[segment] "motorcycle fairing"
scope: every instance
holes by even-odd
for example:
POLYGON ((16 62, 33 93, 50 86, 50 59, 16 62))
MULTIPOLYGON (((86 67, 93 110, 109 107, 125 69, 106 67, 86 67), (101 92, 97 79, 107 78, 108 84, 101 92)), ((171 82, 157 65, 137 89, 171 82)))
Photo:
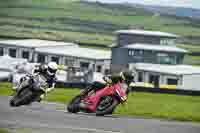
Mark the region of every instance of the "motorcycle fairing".
POLYGON ((100 100, 103 96, 110 96, 114 95, 113 96, 117 95, 120 99, 120 101, 126 101, 127 98, 126 95, 125 91, 121 88, 120 82, 118 82, 118 83, 112 86, 107 86, 104 88, 100 90, 96 91, 95 95, 88 96, 83 99, 82 101, 86 106, 86 110, 89 112, 95 112, 98 104, 100 100))

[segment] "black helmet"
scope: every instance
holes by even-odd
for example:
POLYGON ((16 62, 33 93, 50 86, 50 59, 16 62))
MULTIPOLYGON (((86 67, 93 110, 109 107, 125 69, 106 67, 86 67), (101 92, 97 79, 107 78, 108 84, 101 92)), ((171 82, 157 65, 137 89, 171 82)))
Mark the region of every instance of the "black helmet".
POLYGON ((134 81, 134 76, 133 72, 129 71, 122 71, 124 72, 120 72, 120 76, 122 80, 126 82, 128 84, 129 84, 134 81))

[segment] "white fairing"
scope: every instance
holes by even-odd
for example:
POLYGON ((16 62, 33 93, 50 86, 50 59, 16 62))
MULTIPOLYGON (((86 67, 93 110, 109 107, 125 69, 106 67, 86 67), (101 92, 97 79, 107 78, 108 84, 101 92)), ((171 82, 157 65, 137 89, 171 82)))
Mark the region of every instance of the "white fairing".
POLYGON ((19 65, 18 66, 17 68, 13 70, 12 74, 12 78, 13 88, 14 90, 18 88, 17 87, 19 84, 21 78, 25 76, 27 75, 25 74, 32 74, 32 72, 34 69, 36 64, 34 63, 28 63, 19 65))

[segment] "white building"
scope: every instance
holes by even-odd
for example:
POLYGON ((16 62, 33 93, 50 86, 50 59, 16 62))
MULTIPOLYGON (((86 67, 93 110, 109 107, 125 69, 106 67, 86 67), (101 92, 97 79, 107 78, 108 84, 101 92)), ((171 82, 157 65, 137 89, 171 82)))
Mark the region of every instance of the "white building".
POLYGON ((77 45, 78 44, 53 41, 40 40, 36 39, 27 39, 23 40, 1 40, 0 43, 0 56, 7 55, 8 55, 14 58, 22 58, 26 59, 31 62, 44 63, 46 63, 50 61, 54 61, 61 65, 83 68, 84 69, 93 68, 93 70, 99 72, 106 73, 109 71, 110 67, 111 52, 109 51, 98 50, 86 48, 81 48, 77 45))
POLYGON ((47 61, 47 62, 52 61, 54 61, 58 63, 58 64, 62 64, 66 66, 77 66, 81 68, 82 69, 88 69, 92 67, 94 71, 103 73, 107 73, 109 71, 110 67, 111 51, 97 50, 87 48, 73 47, 55 47, 57 48, 51 47, 45 47, 43 48, 38 48, 36 49, 36 53, 37 53, 35 58, 37 58, 38 55, 42 56, 42 54, 47 61))
POLYGON ((17 66, 21 64, 27 63, 27 60, 25 59, 18 59, 7 56, 0 56, 0 65, 1 63, 0 68, 0 81, 5 79, 9 79, 12 73, 13 73, 16 68, 16 66, 17 66))
POLYGON ((135 77, 136 82, 136 86, 154 87, 157 88, 177 89, 190 90, 200 90, 199 84, 200 80, 200 69, 199 67, 195 67, 188 65, 163 65, 157 64, 139 63, 135 63, 137 64, 132 64, 131 68, 132 70, 136 70, 136 79, 135 77))
POLYGON ((33 58, 35 53, 35 49, 37 48, 48 47, 55 47, 72 46, 76 46, 76 44, 70 43, 59 42, 51 41, 42 40, 34 39, 26 39, 24 40, 4 40, 0 41, 0 56, 4 55, 8 55, 15 58, 24 58, 29 60, 27 61, 33 61, 37 62, 39 60, 33 58))

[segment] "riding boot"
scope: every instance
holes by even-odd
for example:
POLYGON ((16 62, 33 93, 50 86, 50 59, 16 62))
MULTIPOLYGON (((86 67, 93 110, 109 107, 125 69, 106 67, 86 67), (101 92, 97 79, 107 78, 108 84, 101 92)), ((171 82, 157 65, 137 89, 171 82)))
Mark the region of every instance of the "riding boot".
POLYGON ((41 102, 44 97, 44 94, 39 97, 37 97, 35 101, 40 102, 41 102))

